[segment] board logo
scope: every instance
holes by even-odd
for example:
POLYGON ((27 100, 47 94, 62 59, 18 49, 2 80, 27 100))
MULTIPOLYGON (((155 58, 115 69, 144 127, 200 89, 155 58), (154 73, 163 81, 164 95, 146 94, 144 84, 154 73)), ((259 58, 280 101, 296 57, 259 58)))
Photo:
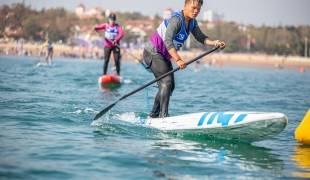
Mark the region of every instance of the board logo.
MULTIPOLYGON (((207 116, 210 114, 212 115, 207 119, 207 125, 209 125, 213 123, 217 116, 217 123, 221 123, 223 127, 224 126, 227 126, 232 119, 235 114, 227 114, 223 112, 205 112, 207 113, 203 114, 199 121, 197 126, 201 126, 203 125, 205 121, 207 116)), ((235 124, 239 122, 242 122, 247 115, 248 114, 239 114, 237 118, 235 120, 233 124, 235 124)))

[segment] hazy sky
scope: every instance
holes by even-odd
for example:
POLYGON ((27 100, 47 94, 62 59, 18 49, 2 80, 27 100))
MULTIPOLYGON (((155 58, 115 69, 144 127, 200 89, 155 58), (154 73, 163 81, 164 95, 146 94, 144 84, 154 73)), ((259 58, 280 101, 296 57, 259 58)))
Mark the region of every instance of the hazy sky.
MULTIPOLYGON (((264 23, 270 26, 276 26, 282 23, 282 25, 310 25, 310 0, 205 0, 201 11, 211 10, 217 12, 223 12, 225 20, 234 21, 238 23, 251 24, 258 26, 260 26, 264 23)), ((113 11, 141 12, 142 14, 152 16, 156 14, 162 15, 163 10, 167 8, 171 8, 176 11, 181 10, 184 4, 184 0, 24 0, 26 5, 31 5, 32 9, 40 10, 44 7, 47 9, 53 7, 62 7, 73 12, 79 3, 83 3, 86 9, 94 7, 99 7, 113 11)), ((0 5, 10 5, 17 2, 23 2, 23 0, 0 0, 0 5)), ((198 19, 202 19, 202 13, 199 14, 198 19)))

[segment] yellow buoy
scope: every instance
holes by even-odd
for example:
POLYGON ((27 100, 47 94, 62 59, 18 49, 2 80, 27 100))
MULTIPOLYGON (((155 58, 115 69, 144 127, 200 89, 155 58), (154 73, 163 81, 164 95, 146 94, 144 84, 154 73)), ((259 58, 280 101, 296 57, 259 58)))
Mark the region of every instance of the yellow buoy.
POLYGON ((310 108, 304 118, 300 124, 297 128, 295 132, 295 139, 299 142, 303 144, 305 144, 310 145, 310 108))

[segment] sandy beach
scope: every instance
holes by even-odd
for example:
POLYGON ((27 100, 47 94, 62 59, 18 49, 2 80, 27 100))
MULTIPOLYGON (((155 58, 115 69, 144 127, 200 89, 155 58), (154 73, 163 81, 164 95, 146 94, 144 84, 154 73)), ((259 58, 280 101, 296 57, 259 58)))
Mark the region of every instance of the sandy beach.
MULTIPOLYGON (((300 68, 310 69, 310 58, 299 57, 295 56, 283 56, 260 54, 232 53, 228 53, 214 52, 202 58, 201 62, 205 64, 215 65, 219 67, 224 66, 230 66, 253 67, 280 68, 301 70, 300 68)), ((77 55, 82 59, 82 55, 88 51, 78 46, 69 46, 62 44, 54 44, 54 57, 65 57, 62 55, 66 54, 77 55)), ((9 43, 5 44, 0 44, 0 55, 17 55, 16 48, 17 47, 16 43, 9 43)), ((37 56, 43 47, 35 44, 25 43, 23 49, 28 51, 31 56, 37 56)), ((180 51, 179 53, 182 59, 187 61, 192 59, 197 56, 197 50, 193 50, 189 51, 180 51)), ((126 50, 139 59, 143 53, 143 49, 136 49, 131 51, 126 50)), ((100 56, 103 56, 103 50, 95 47, 90 52, 95 55, 96 53, 100 56)), ((133 61, 135 60, 132 57, 125 53, 124 52, 122 60, 133 61)))

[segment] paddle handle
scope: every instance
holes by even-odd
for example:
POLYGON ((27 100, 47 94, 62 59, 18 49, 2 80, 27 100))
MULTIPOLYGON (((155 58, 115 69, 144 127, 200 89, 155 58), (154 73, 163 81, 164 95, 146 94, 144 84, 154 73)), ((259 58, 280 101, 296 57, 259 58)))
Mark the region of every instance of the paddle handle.
MULTIPOLYGON (((180 69, 179 65, 178 67, 157 78, 140 87, 133 91, 125 95, 119 99, 119 101, 124 99, 133 94, 143 89, 156 82, 173 73, 179 70, 180 69)), ((217 46, 206 52, 187 62, 186 61, 186 65, 188 65, 207 55, 208 54, 209 54, 217 50, 218 48, 219 50, 219 46, 217 46)))

